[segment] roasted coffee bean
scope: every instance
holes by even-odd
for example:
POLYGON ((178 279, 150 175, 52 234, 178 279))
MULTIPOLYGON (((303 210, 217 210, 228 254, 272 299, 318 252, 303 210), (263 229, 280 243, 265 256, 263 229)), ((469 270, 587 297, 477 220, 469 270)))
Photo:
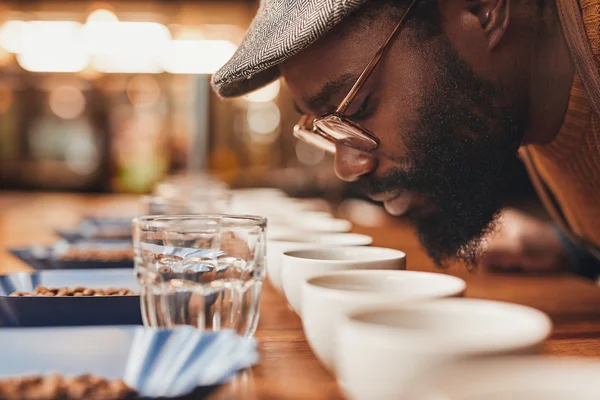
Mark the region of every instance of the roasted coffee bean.
POLYGON ((41 287, 37 287, 34 292, 23 292, 19 291, 11 293, 9 296, 16 297, 47 296, 51 297, 86 296, 93 296, 97 297, 106 296, 125 296, 138 295, 127 288, 115 289, 117 288, 103 289, 95 289, 79 287, 73 288, 61 287, 60 289, 41 287), (48 290, 53 289, 55 290, 48 290))
POLYGON ((162 274, 173 273, 173 269, 170 267, 163 266, 158 269, 158 272, 162 274))
POLYGON ((43 377, 37 376, 31 377, 11 378, 0 380, 0 398, 7 400, 19 399, 54 400, 101 400, 124 400, 137 398, 137 393, 132 389, 127 386, 123 380, 110 380, 97 376, 87 375, 76 377, 64 377, 57 375, 52 375, 43 377))

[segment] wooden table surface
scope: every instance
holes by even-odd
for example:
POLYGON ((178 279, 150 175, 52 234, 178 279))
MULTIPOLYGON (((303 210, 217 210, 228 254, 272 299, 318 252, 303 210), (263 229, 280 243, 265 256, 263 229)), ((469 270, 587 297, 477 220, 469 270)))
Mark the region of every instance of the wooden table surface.
MULTIPOLYGON (((213 395, 211 399, 342 399, 333 377, 324 370, 310 350, 303 333, 300 320, 288 307, 283 297, 266 282, 263 291, 260 322, 256 336, 260 342, 261 361, 256 367, 236 378, 213 395)), ((446 272, 461 277, 467 281, 467 296, 514 302, 537 308, 549 314, 555 324, 553 334, 544 347, 544 353, 565 356, 600 357, 600 288, 594 284, 574 276, 544 276, 500 275, 482 271, 472 274, 468 273, 459 265, 446 272)), ((129 196, 105 196, 0 192, 0 274, 28 270, 27 266, 8 254, 5 249, 37 243, 50 244, 57 240, 52 231, 58 228, 66 229, 75 226, 84 214, 110 212, 126 212, 136 208, 136 198, 129 196)), ((435 269, 419 247, 417 240, 407 226, 390 217, 377 207, 355 202, 344 207, 340 214, 352 220, 358 219, 363 225, 357 225, 354 231, 371 235, 375 245, 401 249, 407 253, 408 269, 430 271, 435 269)))

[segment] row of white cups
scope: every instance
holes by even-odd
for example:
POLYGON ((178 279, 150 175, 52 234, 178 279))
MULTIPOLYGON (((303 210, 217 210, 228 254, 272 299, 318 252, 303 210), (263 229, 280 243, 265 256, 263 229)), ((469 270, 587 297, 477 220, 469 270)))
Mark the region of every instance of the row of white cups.
MULTIPOLYGON (((520 305, 486 300, 463 298, 467 285, 462 279, 441 273, 406 271, 406 255, 401 251, 371 246, 372 237, 350 233, 351 222, 331 217, 327 203, 294 199, 275 189, 233 190, 231 211, 237 214, 263 215, 268 218, 267 276, 273 287, 283 295, 301 319, 308 343, 323 365, 335 375, 342 390, 352 400, 574 400, 600 400, 600 361, 571 358, 540 357, 536 355, 553 328, 550 319, 540 311, 520 305)), ((172 189, 180 190, 181 182, 169 182, 156 192, 167 197, 172 189)), ((219 182, 210 182, 213 190, 219 186, 219 182)))
POLYGON ((289 198, 275 190, 246 191, 233 206, 239 211, 266 215, 269 221, 267 253, 267 276, 274 288, 282 294, 301 319, 308 343, 323 365, 335 375, 344 393, 352 400, 440 400, 547 400, 550 393, 559 394, 551 399, 600 399, 600 361, 554 358, 534 356, 551 332, 552 325, 548 316, 535 309, 515 304, 463 297, 467 284, 457 277, 440 273, 406 271, 406 255, 398 250, 370 246, 372 237, 348 233, 352 225, 347 221, 333 218, 327 211, 313 211, 314 203, 289 198))

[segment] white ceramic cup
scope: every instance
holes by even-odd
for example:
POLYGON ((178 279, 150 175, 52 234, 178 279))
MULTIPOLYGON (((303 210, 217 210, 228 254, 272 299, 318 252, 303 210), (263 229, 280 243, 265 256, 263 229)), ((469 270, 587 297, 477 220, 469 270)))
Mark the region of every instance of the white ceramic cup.
POLYGON ((277 235, 268 235, 267 254, 267 273, 269 279, 276 290, 282 291, 281 270, 281 258, 283 253, 287 251, 316 248, 326 248, 350 246, 369 246, 372 242, 372 238, 369 236, 351 233, 329 234, 291 230, 293 231, 281 232, 277 235))
POLYGON ((303 327, 309 344, 322 363, 330 370, 334 369, 335 332, 348 312, 357 308, 393 302, 399 304, 445 297, 460 296, 464 293, 466 285, 463 280, 449 275, 414 271, 363 270, 330 273, 314 276, 306 280, 301 287, 301 308, 303 327))
POLYGON ((551 320, 541 311, 515 304, 475 299, 443 299, 402 306, 379 306, 369 310, 352 312, 345 317, 337 333, 335 364, 339 384, 350 400, 394 400, 402 398, 412 381, 428 371, 454 359, 464 357, 535 353, 551 331, 551 320))
POLYGON ((284 234, 290 230, 320 233, 343 233, 348 232, 352 229, 352 224, 349 220, 335 218, 326 212, 314 211, 306 211, 304 212, 297 212, 292 216, 276 217, 269 220, 269 229, 270 235, 276 236, 284 234))
POLYGON ((398 250, 378 247, 358 246, 349 247, 297 250, 284 252, 281 261, 281 276, 283 290, 288 301, 296 313, 301 316, 301 288, 304 281, 313 276, 325 273, 348 270, 371 270, 375 269, 392 270, 402 270, 406 268, 406 256, 404 252, 398 250))
POLYGON ((408 400, 450 399, 455 400, 520 400, 596 400, 600 398, 600 361, 596 359, 565 357, 514 356, 516 357, 489 357, 459 360, 445 364, 433 370, 429 370, 410 384, 410 387, 402 398, 408 400))

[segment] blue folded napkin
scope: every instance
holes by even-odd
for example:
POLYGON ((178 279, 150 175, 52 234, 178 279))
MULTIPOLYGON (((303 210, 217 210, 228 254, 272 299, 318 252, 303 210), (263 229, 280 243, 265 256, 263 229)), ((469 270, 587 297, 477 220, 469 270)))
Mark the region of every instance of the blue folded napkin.
POLYGON ((215 333, 203 333, 190 326, 181 326, 173 329, 165 330, 149 328, 139 328, 135 333, 124 375, 125 382, 144 397, 178 397, 189 393, 199 386, 210 386, 222 383, 231 377, 240 370, 254 365, 258 360, 258 353, 256 349, 256 342, 252 339, 241 337, 229 329, 215 333))

